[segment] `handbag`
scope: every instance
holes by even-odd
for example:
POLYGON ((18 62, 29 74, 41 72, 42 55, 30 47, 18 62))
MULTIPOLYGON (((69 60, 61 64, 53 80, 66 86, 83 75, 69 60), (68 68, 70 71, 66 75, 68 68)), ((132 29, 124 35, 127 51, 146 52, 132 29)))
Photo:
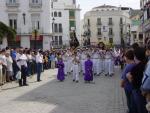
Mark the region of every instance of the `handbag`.
POLYGON ((16 79, 18 80, 21 79, 21 71, 18 71, 16 75, 16 79))
POLYGON ((145 77, 141 86, 141 90, 146 92, 150 92, 150 76, 149 76, 146 74, 144 74, 145 77))

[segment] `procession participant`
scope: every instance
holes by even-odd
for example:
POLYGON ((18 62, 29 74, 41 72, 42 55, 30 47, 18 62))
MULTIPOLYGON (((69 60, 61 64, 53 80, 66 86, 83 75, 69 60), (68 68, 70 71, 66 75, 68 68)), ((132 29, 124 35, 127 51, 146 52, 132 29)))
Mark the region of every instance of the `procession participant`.
POLYGON ((110 50, 108 49, 107 48, 105 55, 105 76, 108 76, 106 75, 112 76, 113 74, 113 70, 114 66, 113 68, 112 58, 112 54, 110 50))
POLYGON ((73 65, 72 64, 73 72, 73 82, 74 82, 78 83, 79 81, 79 62, 80 64, 79 59, 76 52, 74 52, 72 63, 73 65))
POLYGON ((40 82, 42 80, 40 79, 42 70, 43 58, 42 51, 41 50, 37 53, 36 57, 36 61, 37 69, 37 82, 40 82))
POLYGON ((101 74, 102 73, 104 69, 103 70, 104 66, 103 63, 104 65, 103 61, 104 63, 103 59, 104 61, 104 56, 102 50, 99 50, 99 57, 100 55, 99 60, 99 73, 101 74))
POLYGON ((63 59, 60 57, 58 57, 57 68, 58 68, 57 79, 62 82, 63 81, 65 80, 65 75, 64 70, 65 64, 64 66, 63 59))
POLYGON ((85 73, 85 65, 84 65, 86 58, 86 53, 84 49, 83 49, 81 53, 81 65, 83 76, 85 73))
POLYGON ((19 69, 21 72, 21 78, 19 80, 19 86, 28 86, 27 82, 26 78, 27 79, 28 72, 27 71, 27 58, 25 54, 25 52, 22 48, 19 50, 19 54, 17 56, 16 61, 17 59, 17 64, 19 68, 19 69))
POLYGON ((100 74, 99 69, 99 60, 100 58, 97 50, 95 48, 93 55, 92 59, 93 57, 93 67, 94 75, 98 75, 97 76, 100 74))
POLYGON ((62 54, 62 58, 64 63, 64 71, 66 77, 68 73, 68 66, 67 62, 68 58, 67 54, 64 50, 63 56, 62 54))
POLYGON ((70 75, 73 69, 72 68, 73 63, 72 65, 72 62, 73 58, 72 51, 70 49, 68 52, 68 72, 70 75))
POLYGON ((86 84, 88 82, 89 84, 92 80, 93 82, 93 63, 90 58, 90 57, 89 53, 87 56, 87 60, 85 62, 85 71, 84 80, 86 84))

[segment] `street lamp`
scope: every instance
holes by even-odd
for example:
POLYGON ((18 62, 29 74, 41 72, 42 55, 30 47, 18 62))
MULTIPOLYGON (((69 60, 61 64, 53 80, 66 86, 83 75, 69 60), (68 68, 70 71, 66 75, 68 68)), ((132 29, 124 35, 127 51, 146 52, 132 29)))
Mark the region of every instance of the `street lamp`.
POLYGON ((25 24, 25 18, 26 14, 24 13, 22 14, 23 18, 24 26, 25 24))

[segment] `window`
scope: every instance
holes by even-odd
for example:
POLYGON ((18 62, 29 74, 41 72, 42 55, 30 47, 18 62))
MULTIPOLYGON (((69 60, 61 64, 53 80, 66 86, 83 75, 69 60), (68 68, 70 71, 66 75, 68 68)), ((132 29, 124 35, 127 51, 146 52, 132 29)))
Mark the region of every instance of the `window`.
POLYGON ((62 37, 63 36, 59 36, 59 45, 62 45, 63 44, 62 37))
POLYGON ((62 24, 59 24, 59 32, 62 33, 62 24))
POLYGON ((90 19, 88 19, 88 26, 90 26, 90 19))
POLYGON ((9 0, 9 3, 16 3, 16 0, 9 0))
POLYGON ((55 36, 55 45, 58 45, 58 36, 55 36))
POLYGON ((71 19, 70 24, 70 29, 73 27, 75 27, 75 21, 72 21, 71 19))
POLYGON ((113 43, 113 38, 109 38, 109 42, 112 43, 113 43))
POLYGON ((123 28, 120 28, 120 32, 122 36, 123 34, 123 28))
POLYGON ((76 0, 73 0, 73 4, 76 4, 76 0))
POLYGON ((57 12, 54 12, 54 17, 57 17, 57 12))
POLYGON ((40 2, 38 1, 40 0, 32 0, 32 3, 36 3, 35 4, 40 2))
POLYGON ((58 28, 57 24, 54 24, 54 32, 58 33, 56 32, 58 32, 58 28))
POLYGON ((17 28, 17 19, 9 19, 9 26, 14 29, 16 30, 17 28))
POLYGON ((33 29, 40 29, 40 15, 38 14, 32 14, 31 16, 32 28, 33 29))
POLYGON ((111 28, 109 28, 109 35, 113 35, 113 29, 111 28))
POLYGON ((8 15, 9 21, 9 26, 14 29, 17 30, 17 14, 10 14, 8 15))
POLYGON ((112 19, 113 18, 109 18, 109 25, 112 25, 113 24, 112 19))
POLYGON ((53 18, 53 11, 51 15, 52 15, 53 18))
POLYGON ((62 13, 60 11, 58 14, 59 17, 62 17, 62 13))
POLYGON ((98 35, 101 35, 101 28, 96 29, 98 30, 98 35))
POLYGON ((97 18, 97 25, 101 25, 101 18, 97 18))
POLYGON ((75 11, 71 10, 70 12, 69 10, 69 16, 71 17, 75 17, 75 11))
POLYGON ((124 19, 120 18, 120 24, 123 24, 123 20, 124 19))

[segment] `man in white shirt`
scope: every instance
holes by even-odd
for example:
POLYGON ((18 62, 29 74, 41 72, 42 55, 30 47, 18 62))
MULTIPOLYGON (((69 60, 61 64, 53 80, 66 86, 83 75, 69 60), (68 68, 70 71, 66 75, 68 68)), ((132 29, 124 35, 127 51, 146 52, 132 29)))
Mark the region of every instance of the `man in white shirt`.
POLYGON ((21 72, 21 79, 19 79, 19 86, 28 86, 27 81, 26 81, 28 73, 27 70, 27 56, 25 54, 23 49, 20 49, 19 52, 19 54, 17 54, 17 59, 16 57, 17 62, 17 66, 18 66, 21 72))
POLYGON ((39 51, 36 56, 36 60, 37 68, 37 82, 40 82, 41 81, 40 77, 41 77, 42 68, 43 58, 42 51, 39 51))

